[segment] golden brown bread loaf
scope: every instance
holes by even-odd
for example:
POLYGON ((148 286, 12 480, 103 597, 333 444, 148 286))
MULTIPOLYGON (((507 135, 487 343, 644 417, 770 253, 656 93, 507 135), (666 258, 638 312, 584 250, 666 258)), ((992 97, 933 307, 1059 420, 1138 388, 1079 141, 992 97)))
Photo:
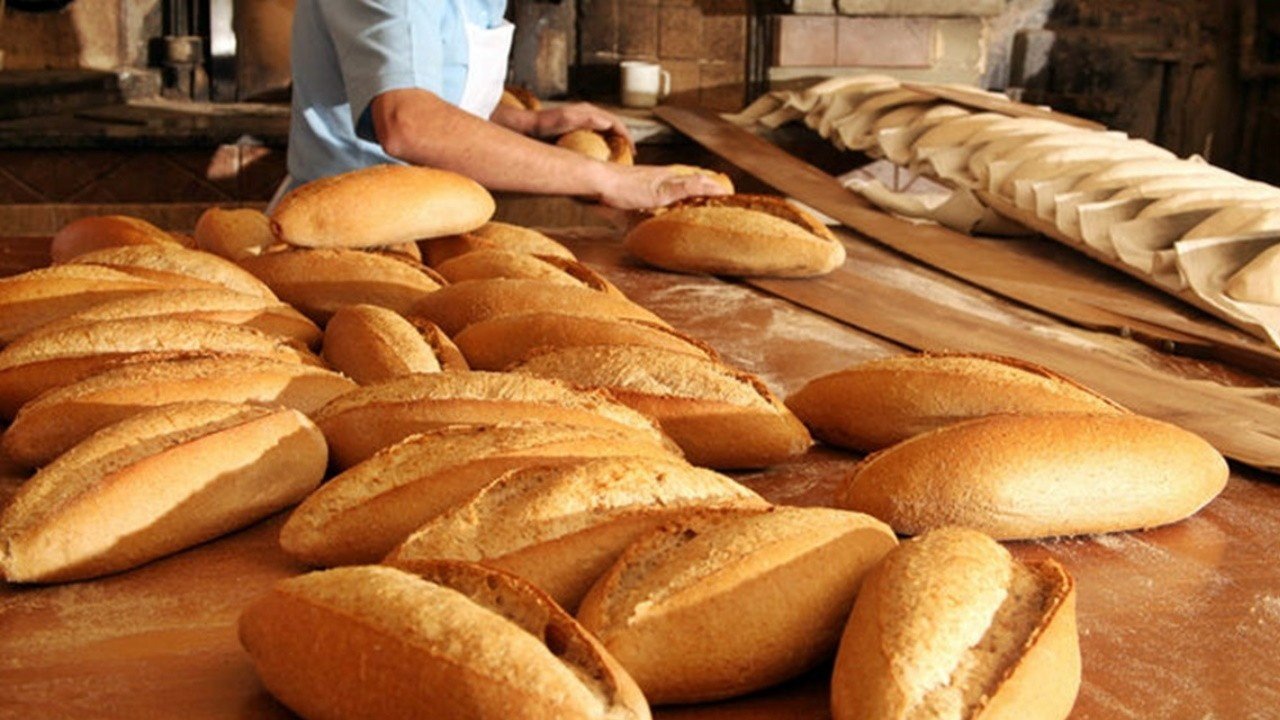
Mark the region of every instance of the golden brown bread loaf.
POLYGON ((194 229, 194 240, 197 248, 220 256, 233 261, 260 254, 277 242, 272 230, 270 219, 263 213, 255 209, 228 209, 213 207, 201 214, 194 229))
POLYGON ((400 255, 334 248, 310 250, 286 250, 245 258, 240 262, 244 268, 267 284, 280 298, 320 324, 324 324, 342 306, 358 304, 372 304, 405 314, 420 300, 444 285, 445 281, 428 268, 400 255))
POLYGON ((634 433, 599 427, 595 428, 544 423, 508 423, 485 426, 453 425, 410 436, 335 477, 305 500, 292 514, 280 533, 280 544, 287 553, 309 564, 325 566, 377 562, 426 521, 461 503, 506 472, 527 466, 560 464, 591 457, 626 456, 680 459, 669 448, 634 433))
POLYGON ((168 360, 132 362, 92 375, 74 383, 48 391, 22 406, 2 438, 4 451, 14 462, 31 467, 43 466, 96 431, 151 408, 172 403, 204 400, 284 406, 310 415, 331 400, 356 388, 353 382, 327 369, 290 361, 249 356, 198 356, 168 360))
POLYGON ((725 476, 677 461, 653 458, 605 458, 545 467, 529 467, 506 474, 463 503, 426 522, 387 556, 386 562, 393 565, 425 559, 448 559, 474 561, 518 574, 548 593, 562 607, 572 610, 594 582, 638 536, 686 511, 710 507, 764 507, 768 504, 756 494, 725 476))
POLYGON ((490 221, 477 229, 457 235, 432 239, 423 243, 427 264, 435 268, 449 259, 472 251, 485 249, 500 250, 519 253, 561 257, 568 260, 576 260, 572 252, 541 232, 520 226, 496 221, 490 221))
POLYGON ((803 424, 757 378, 712 360, 652 347, 629 345, 565 347, 539 354, 509 368, 512 372, 554 378, 581 386, 606 389, 621 402, 655 419, 693 464, 720 469, 756 468, 775 464, 806 451, 813 442, 803 424))
POLYGON ((623 405, 602 392, 576 389, 558 381, 503 373, 481 372, 452 372, 404 377, 360 388, 329 403, 314 416, 330 444, 332 458, 338 467, 347 468, 412 434, 454 424, 481 425, 524 421, 610 428, 630 433, 644 440, 675 447, 647 417, 623 405))
POLYGON ((634 155, 630 142, 622 134, 612 131, 598 131, 590 129, 577 129, 560 136, 556 142, 558 146, 597 160, 625 165, 634 165, 634 155))
POLYGON ((723 187, 730 195, 736 191, 732 181, 726 174, 700 167, 680 164, 665 166, 669 169, 675 171, 677 175, 684 175, 699 174, 707 176, 723 187))
POLYGON ((70 261, 76 264, 103 266, 166 283, 180 283, 184 281, 195 281, 273 300, 278 299, 269 287, 233 262, 207 252, 179 247, 153 246, 130 246, 105 249, 83 254, 70 261))
POLYGON ((181 247, 180 241, 171 234, 140 218, 114 215, 85 217, 71 222, 61 228, 52 238, 50 246, 51 259, 55 265, 67 262, 78 256, 100 249, 136 245, 147 245, 181 247))
POLYGON ((484 280, 470 280, 450 285, 422 298, 408 314, 427 319, 453 337, 472 324, 500 317, 538 312, 551 312, 596 317, 639 319, 662 325, 666 323, 646 309, 620 295, 581 287, 551 284, 536 280, 499 278, 484 280))
POLYGON ((97 305, 41 327, 40 332, 60 330, 74 325, 111 320, 163 317, 198 320, 244 326, 272 335, 292 339, 306 346, 318 345, 322 334, 319 327, 292 307, 275 299, 218 288, 180 288, 117 299, 97 305))
POLYGON ((843 480, 836 500, 840 506, 873 515, 889 523, 899 534, 912 535, 947 524, 975 528, 999 539, 1027 539, 1144 529, 1175 522, 1191 515, 1213 499, 1225 486, 1229 470, 1223 457, 1200 437, 1170 424, 1137 415, 1056 415, 996 415, 963 422, 920 435, 871 455, 843 480))
POLYGON ((1039 366, 1006 357, 964 354, 919 354, 876 359, 812 380, 788 398, 786 404, 821 441, 860 451, 873 451, 945 425, 982 416, 1005 413, 1125 413, 1124 409, 1093 391, 1039 366))
POLYGON ((39 332, 26 335, 0 352, 0 417, 12 418, 22 405, 42 392, 73 383, 97 372, 139 359, 162 360, 205 354, 260 357, 320 366, 321 361, 297 343, 245 327, 202 321, 159 317, 105 321, 73 326, 57 332, 39 332))
POLYGON ((304 718, 349 718, 469 720, 648 720, 650 714, 644 698, 626 673, 573 619, 530 584, 514 576, 467 563, 416 564, 411 571, 379 566, 360 566, 317 572, 285 580, 247 608, 239 620, 239 636, 267 690, 304 718))
POLYGON ((622 295, 615 287, 596 272, 576 261, 553 256, 545 256, 500 250, 480 249, 445 260, 437 266, 436 270, 451 283, 474 280, 503 278, 536 280, 557 284, 583 287, 622 295))
POLYGON ((387 164, 374 166, 316 180, 294 189, 283 198, 271 214, 275 236, 292 245, 311 247, 342 247, 357 248, 397 244, 469 231, 487 222, 496 209, 493 199, 485 189, 470 178, 444 170, 417 166, 387 164))
POLYGON ((708 346, 671 328, 641 320, 582 316, 551 312, 540 312, 499 317, 471 324, 453 338, 474 369, 485 370, 502 370, 528 357, 535 351, 590 345, 642 345, 716 360, 719 356, 708 346))
POLYGON ((627 669, 652 704, 696 702, 733 697, 773 685, 801 673, 833 655, 864 574, 898 543, 889 527, 869 516, 826 508, 778 507, 762 511, 728 511, 683 517, 635 541, 587 594, 577 614, 579 620, 627 669))
POLYGON ((672 205, 632 228, 624 239, 625 248, 646 262, 666 270, 733 275, 780 277, 809 277, 828 273, 843 264, 846 254, 843 244, 816 218, 779 198, 753 195, 734 195, 719 197, 692 198, 672 205))
POLYGON ((372 305, 362 304, 340 307, 326 325, 322 355, 329 364, 362 385, 415 373, 441 372, 442 365, 433 348, 418 327, 392 310, 372 305))
POLYGON ((0 564, 9 582, 53 582, 88 578, 131 568, 240 528, 300 500, 320 483, 326 466, 326 447, 320 431, 299 411, 228 403, 200 402, 164 406, 141 413, 97 432, 25 482, 0 519, 0 564))
POLYGON ((831 684, 833 720, 903 720, 926 717, 947 720, 1064 720, 1070 713, 1082 678, 1075 614, 1075 585, 1069 574, 1054 560, 1024 565, 993 540, 971 530, 945 527, 904 543, 868 574, 856 601, 842 639, 831 684))
POLYGON ((99 304, 123 298, 133 298, 149 293, 169 289, 169 285, 103 267, 72 265, 60 265, 48 268, 42 268, 0 279, 0 345, 11 342, 24 334, 55 320, 80 312, 99 304))
POLYGON ((499 104, 519 109, 536 110, 540 109, 542 105, 538 97, 531 91, 526 88, 518 86, 508 85, 504 88, 499 104))

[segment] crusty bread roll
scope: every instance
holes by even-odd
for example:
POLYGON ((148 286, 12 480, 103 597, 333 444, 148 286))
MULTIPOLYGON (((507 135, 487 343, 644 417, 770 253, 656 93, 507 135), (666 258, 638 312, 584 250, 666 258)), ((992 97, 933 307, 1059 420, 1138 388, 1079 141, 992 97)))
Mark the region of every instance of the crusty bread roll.
POLYGON ((688 516, 675 521, 635 541, 584 597, 577 615, 581 623, 625 666, 652 704, 699 702, 746 694, 793 677, 833 655, 864 574, 898 543, 889 527, 869 516, 826 508, 775 507, 764 511, 735 511, 688 516))
POLYGON ((1229 277, 1225 285, 1224 291, 1227 296, 1237 301, 1275 305, 1280 305, 1280 244, 1270 246, 1260 253, 1229 277))
POLYGON ((410 571, 379 566, 361 566, 316 572, 282 581, 244 611, 239 622, 239 636, 266 688, 294 712, 309 719, 348 718, 471 720, 649 720, 649 708, 633 681, 596 641, 543 593, 515 576, 467 563, 421 563, 410 571))
POLYGON ((170 405, 145 412, 99 431, 49 465, 24 484, 0 519, 0 564, 9 582, 54 582, 88 578, 131 568, 237 529, 301 500, 320 483, 326 467, 326 447, 320 431, 298 410, 213 402, 170 405))
POLYGON ((503 278, 536 280, 557 284, 583 287, 622 295, 615 287, 596 272, 576 261, 558 257, 489 249, 480 249, 451 258, 439 264, 436 268, 440 275, 451 283, 474 280, 503 278))
POLYGON ((41 327, 40 332, 60 330, 74 325, 111 320, 163 317, 199 320, 245 326, 273 335, 292 339, 304 345, 313 346, 319 344, 321 332, 318 326, 292 307, 275 299, 218 288, 180 288, 136 296, 128 296, 97 305, 41 327))
POLYGON ((457 335, 454 339, 472 367, 479 370, 502 370, 528 357, 535 351, 589 345, 642 345, 702 357, 717 358, 715 351, 703 343, 665 326, 635 319, 579 316, 552 312, 540 312, 499 317, 471 324, 457 335))
POLYGON ((273 233, 270 220, 264 213, 255 209, 228 209, 213 207, 205 211, 197 221, 194 231, 194 243, 200 249, 237 262, 246 257, 260 254, 277 241, 273 233))
POLYGON ((103 267, 72 265, 60 265, 55 267, 37 269, 0 279, 0 345, 13 341, 22 335, 55 320, 77 313, 102 303, 125 298, 130 298, 167 289, 169 285, 103 267))
POLYGON ((627 165, 634 165, 634 158, 631 146, 625 137, 618 133, 610 131, 599 131, 588 129, 577 129, 560 136, 555 145, 597 160, 627 165))
POLYGON ((632 228, 624 239, 626 248, 644 261, 661 268, 681 272, 705 272, 714 274, 780 277, 808 277, 828 273, 843 263, 846 255, 843 244, 816 218, 781 199, 768 196, 735 195, 718 197, 693 198, 678 202, 632 228))
POLYGON ((918 354, 873 360, 812 380, 786 400, 787 406, 824 442, 859 451, 874 451, 927 431, 964 420, 1001 413, 1125 413, 1119 405, 1072 381, 1039 366, 1006 357, 957 354, 918 354))
POLYGON ((33 468, 47 463, 99 429, 155 407, 172 403, 202 400, 274 405, 291 408, 310 415, 334 398, 356 388, 355 383, 328 369, 286 361, 250 356, 197 356, 178 359, 127 363, 42 394, 22 407, 3 436, 3 450, 13 461, 33 468))
POLYGON ((902 544, 866 576, 842 637, 831 684, 833 720, 903 720, 926 717, 942 720, 982 719, 1065 720, 1072 709, 1081 682, 1081 664, 1075 614, 1075 585, 1069 574, 1054 559, 1023 565, 997 543, 971 530, 945 527, 902 544))
POLYGON ((388 447, 332 479, 298 506, 280 532, 282 549, 302 561, 323 566, 377 562, 426 521, 461 503, 508 471, 524 467, 560 464, 592 457, 625 456, 679 459, 669 448, 635 433, 600 427, 596 428, 545 423, 511 423, 486 426, 452 425, 414 435, 388 447))
POLYGON ((504 88, 499 104, 519 109, 536 110, 540 109, 542 105, 538 97, 531 91, 526 88, 518 86, 507 85, 504 88))
POLYGON ((418 327, 394 311, 373 305, 361 304, 340 307, 327 324, 324 335, 323 357, 331 365, 362 385, 415 373, 441 372, 442 366, 433 347, 418 327))
POLYGON ((242 259, 241 263, 244 268, 267 284, 280 298, 322 325, 342 306, 358 304, 372 304, 405 314, 420 300, 444 285, 445 281, 428 268, 400 255, 334 248, 328 249, 279 251, 242 259))
POLYGON ((1000 539, 1026 539, 1136 530, 1172 523, 1190 516, 1214 498, 1224 488, 1229 470, 1223 457, 1203 439, 1174 425, 1135 415, 1057 415, 999 415, 963 422, 917 436, 869 456, 842 483, 837 499, 839 506, 870 514, 889 523, 899 534, 912 535, 951 523, 974 528, 1000 539))
POLYGON ((491 483, 466 502, 428 521, 388 555, 386 562, 393 565, 425 559, 472 560, 518 574, 542 589, 564 608, 572 610, 593 583, 638 536, 684 512, 701 507, 767 507, 765 500, 728 477, 673 460, 650 458, 605 458, 516 470, 491 483))
POLYGON ((493 199, 483 187, 470 178, 444 170, 417 166, 387 164, 374 166, 316 180, 294 189, 283 198, 270 215, 276 236, 287 243, 308 247, 344 247, 357 248, 396 244, 470 231, 488 221, 496 209, 493 199))
POLYGON ((407 314, 431 321, 451 336, 455 336, 472 324, 500 317, 538 312, 552 312, 595 317, 639 319, 662 325, 667 324, 648 310, 618 294, 574 286, 549 284, 538 280, 497 278, 484 280, 470 280, 447 286, 422 298, 407 314))
POLYGON ((180 241, 171 234, 140 218, 113 215, 87 217, 76 220, 62 227, 52 238, 50 246, 51 259, 54 264, 61 264, 86 253, 105 248, 139 245, 181 247, 180 241))
POLYGON ((488 249, 530 254, 561 257, 568 260, 576 259, 572 252, 559 243, 542 233, 532 229, 501 222, 491 221, 477 229, 457 235, 432 239, 422 243, 427 264, 435 268, 452 257, 477 250, 488 249))
POLYGON ((576 389, 559 381, 502 373, 480 372, 450 372, 405 377, 367 386, 333 400, 314 416, 329 442, 335 465, 347 468, 372 456, 375 452, 412 434, 454 424, 488 425, 524 421, 611 428, 630 433, 643 439, 675 447, 647 417, 619 403, 603 392, 576 389))
POLYGON ((677 175, 690 175, 699 174, 709 177, 731 194, 735 192, 735 188, 731 179, 725 174, 702 167, 680 164, 675 164, 666 166, 670 170, 675 171, 677 175))
POLYGON ((234 291, 274 300, 276 296, 267 285, 231 261, 207 252, 179 247, 151 246, 129 246, 105 249, 83 254, 70 261, 76 264, 103 266, 166 283, 175 283, 188 279, 223 287, 234 291))
POLYGON ((57 332, 39 332, 27 335, 0 351, 0 417, 12 418, 22 405, 42 392, 73 383, 97 372, 138 359, 171 359, 199 354, 245 355, 320 366, 321 361, 297 343, 249 328, 210 322, 159 317, 105 321, 73 326, 57 332))
POLYGON ((655 419, 693 464, 720 469, 756 468, 771 465, 805 452, 813 442, 803 424, 770 392, 760 379, 709 359, 657 348, 631 345, 566 347, 538 354, 510 368, 513 372, 557 379, 587 387, 605 388, 623 403, 655 419))

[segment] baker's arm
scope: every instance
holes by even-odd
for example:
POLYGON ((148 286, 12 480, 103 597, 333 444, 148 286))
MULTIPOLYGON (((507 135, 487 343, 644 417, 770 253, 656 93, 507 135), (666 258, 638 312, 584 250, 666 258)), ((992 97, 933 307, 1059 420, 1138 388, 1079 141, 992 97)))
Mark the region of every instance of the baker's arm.
POLYGON ((652 166, 625 166, 598 161, 530 138, 461 110, 426 90, 411 88, 390 90, 373 97, 370 108, 376 139, 389 155, 409 163, 440 168, 464 174, 494 190, 593 197, 610 206, 627 209, 665 205, 691 195, 718 195, 726 192, 718 183, 702 175, 679 174, 669 168, 652 166))
POLYGON ((494 111, 490 118, 493 122, 525 135, 543 138, 553 137, 578 129, 586 129, 612 132, 623 136, 632 144, 632 139, 626 125, 615 115, 588 103, 575 103, 537 110, 516 108, 500 104, 494 111))

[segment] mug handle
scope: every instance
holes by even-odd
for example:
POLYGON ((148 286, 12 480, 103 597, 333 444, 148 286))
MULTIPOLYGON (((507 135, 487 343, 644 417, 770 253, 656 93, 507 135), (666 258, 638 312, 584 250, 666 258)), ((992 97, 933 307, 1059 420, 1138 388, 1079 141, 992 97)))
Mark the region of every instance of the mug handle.
POLYGON ((660 69, 660 80, 659 97, 665 97, 669 95, 671 90, 671 76, 669 71, 665 69, 660 69))

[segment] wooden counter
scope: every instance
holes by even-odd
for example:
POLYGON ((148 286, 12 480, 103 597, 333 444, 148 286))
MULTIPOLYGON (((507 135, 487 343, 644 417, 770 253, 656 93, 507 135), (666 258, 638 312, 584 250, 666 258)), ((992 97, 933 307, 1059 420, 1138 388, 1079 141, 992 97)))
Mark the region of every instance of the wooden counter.
MULTIPOLYGON (((1052 555, 1077 577, 1084 683, 1072 718, 1280 718, 1280 568, 1274 548, 1280 545, 1280 490, 1270 477, 1237 467, 1223 495, 1191 520, 1155 531, 1011 546, 1022 557, 1052 555)), ((90 582, 30 589, 0 586, 0 718, 268 718, 290 716, 263 691, 235 637, 235 621, 241 609, 276 580, 304 570, 284 556, 274 541, 283 517, 277 516, 243 531, 127 573, 90 582)), ((677 326, 717 347, 728 361, 762 376, 779 395, 786 395, 811 378, 862 360, 905 351, 902 347, 739 283, 641 270, 623 260, 617 243, 597 237, 569 241, 576 251, 628 294, 677 326)), ((1258 385, 1259 381, 1210 363, 1170 358, 1131 341, 1072 328, 921 267, 889 251, 851 239, 850 293, 858 293, 858 277, 885 283, 914 297, 947 304, 976 333, 994 325, 1020 332, 1029 346, 1061 343, 1113 353, 1183 380, 1258 385)), ((658 710, 655 717, 688 719, 827 718, 825 669, 754 697, 714 705, 658 710)), ((743 476, 743 481, 777 503, 830 504, 836 482, 858 458, 821 448, 788 465, 743 476)), ((20 482, 11 468, 0 482, 0 505, 20 482)))

